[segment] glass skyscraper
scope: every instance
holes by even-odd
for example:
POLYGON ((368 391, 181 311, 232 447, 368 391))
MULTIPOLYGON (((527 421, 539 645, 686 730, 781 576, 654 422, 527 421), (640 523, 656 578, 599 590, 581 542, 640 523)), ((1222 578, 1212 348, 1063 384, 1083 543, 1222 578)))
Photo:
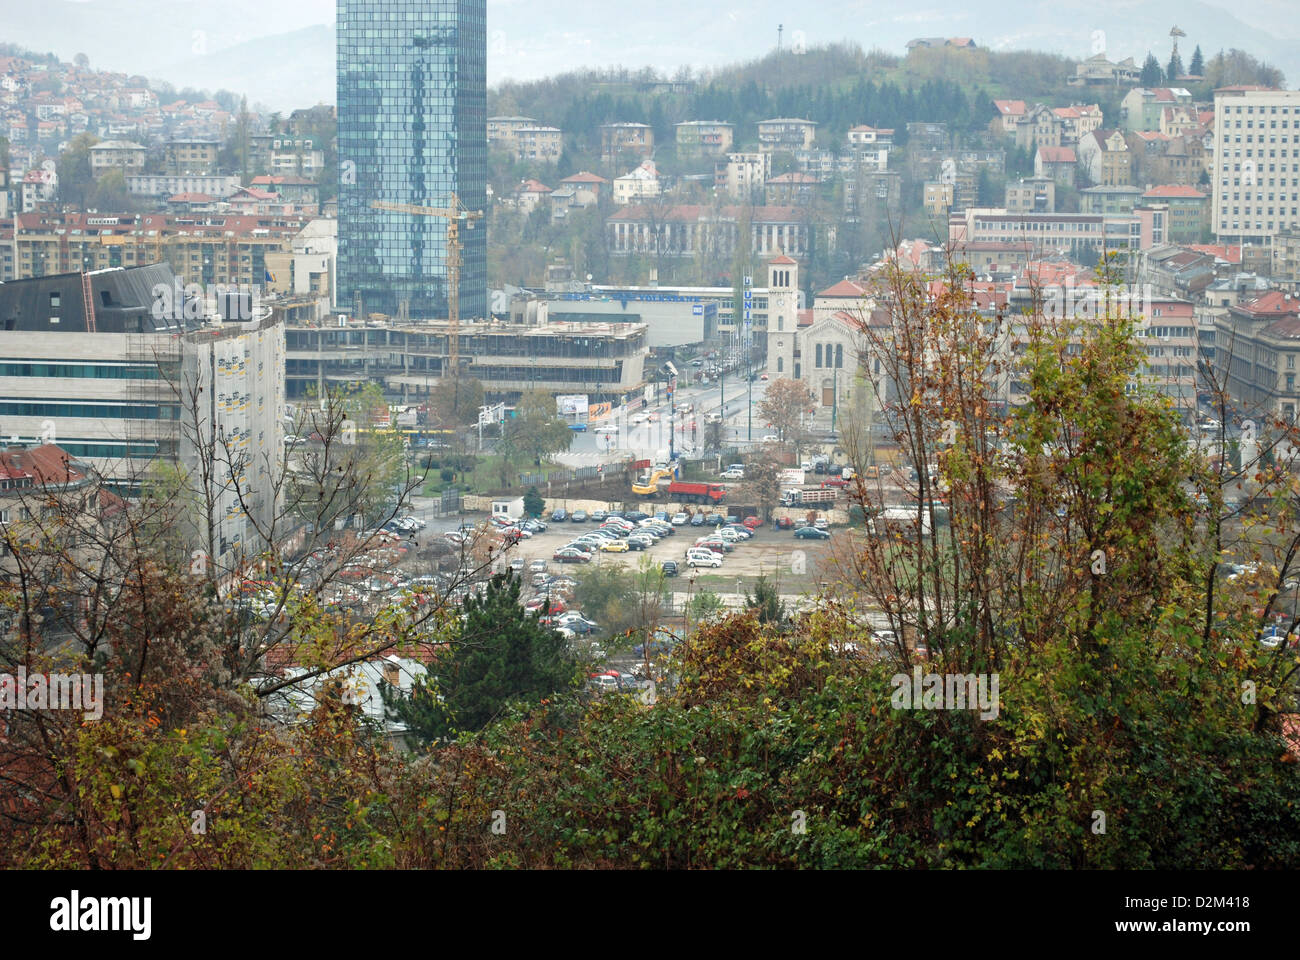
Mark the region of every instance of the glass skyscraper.
MULTIPOLYGON (((486 112, 486 0, 338 0, 337 76, 339 191, 338 307, 351 311, 359 298, 364 313, 407 314, 414 319, 441 319, 447 316, 446 218, 374 209, 374 201, 446 207, 453 192, 470 211, 485 210, 487 173, 486 112)), ((487 316, 486 226, 482 220, 460 222, 462 253, 459 308, 461 319, 487 316)))

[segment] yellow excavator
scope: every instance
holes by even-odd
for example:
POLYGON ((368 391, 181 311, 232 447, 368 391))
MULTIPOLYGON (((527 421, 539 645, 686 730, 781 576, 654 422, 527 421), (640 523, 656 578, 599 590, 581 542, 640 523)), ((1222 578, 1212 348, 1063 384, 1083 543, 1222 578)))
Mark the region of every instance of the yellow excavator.
POLYGON ((661 480, 672 480, 673 472, 670 468, 655 470, 644 484, 633 482, 631 489, 634 494, 644 497, 653 497, 659 492, 658 485, 661 480))

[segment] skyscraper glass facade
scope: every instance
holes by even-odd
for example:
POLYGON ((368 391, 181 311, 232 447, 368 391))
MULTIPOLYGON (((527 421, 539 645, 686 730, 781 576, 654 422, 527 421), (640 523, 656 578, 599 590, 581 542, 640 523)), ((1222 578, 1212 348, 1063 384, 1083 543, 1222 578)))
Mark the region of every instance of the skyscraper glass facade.
MULTIPOLYGON (((372 208, 375 201, 446 208, 453 192, 469 211, 485 210, 487 173, 486 112, 486 0, 338 0, 338 46, 337 50, 339 194, 338 306, 353 310, 359 296, 363 313, 406 314, 415 319, 447 317, 447 219, 372 208)), ((462 319, 487 316, 486 226, 480 221, 461 221, 460 315, 462 319)))

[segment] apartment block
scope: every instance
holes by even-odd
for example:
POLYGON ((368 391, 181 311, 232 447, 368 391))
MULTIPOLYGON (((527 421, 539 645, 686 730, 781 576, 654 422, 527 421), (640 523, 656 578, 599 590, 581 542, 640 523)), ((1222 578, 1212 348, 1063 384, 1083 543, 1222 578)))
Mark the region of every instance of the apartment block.
POLYGON ((603 163, 612 164, 630 158, 651 159, 654 151, 654 140, 653 129, 647 124, 636 122, 618 122, 601 125, 601 158, 603 163))
POLYGON ((1263 243, 1279 233, 1295 231, 1300 221, 1300 92, 1256 87, 1237 86, 1215 90, 1212 223, 1215 236, 1224 242, 1263 243))
POLYGON ((816 136, 817 122, 803 119, 778 118, 759 122, 757 126, 757 133, 760 150, 766 152, 784 151, 791 152, 812 147, 816 136))
POLYGON ((711 121, 695 120, 682 122, 675 124, 677 156, 682 159, 718 156, 726 153, 732 149, 734 142, 734 124, 723 121, 711 121))

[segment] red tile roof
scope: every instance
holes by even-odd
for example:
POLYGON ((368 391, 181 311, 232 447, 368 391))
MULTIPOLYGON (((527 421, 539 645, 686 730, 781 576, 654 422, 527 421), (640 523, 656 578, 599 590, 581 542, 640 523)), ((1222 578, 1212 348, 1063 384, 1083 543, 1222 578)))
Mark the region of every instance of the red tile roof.
POLYGON ((769 260, 769 264, 774 265, 797 265, 797 261, 783 254, 769 260))
POLYGON ((1041 146, 1037 150, 1044 163, 1076 163, 1076 157, 1074 149, 1069 147, 1041 146))
POLYGON ((1282 318, 1300 316, 1300 299, 1283 292, 1274 290, 1230 308, 1230 311, 1247 315, 1250 319, 1266 319, 1270 317, 1282 318))
POLYGON ((845 279, 818 293, 816 297, 841 298, 863 298, 867 293, 866 288, 851 280, 845 279))
POLYGON ((599 176, 585 171, 583 171, 568 177, 564 178, 559 182, 566 183, 608 183, 609 181, 599 176))
POLYGON ((1026 112, 1026 103, 1022 100, 995 100, 994 104, 999 113, 1005 116, 1023 116, 1026 112))
POLYGON ((1240 264, 1242 259, 1241 247, 1236 245, 1189 244, 1188 248, 1195 251, 1213 256, 1228 263, 1240 264))
POLYGON ((1143 198, 1177 198, 1204 199, 1207 195, 1193 187, 1184 185, 1161 185, 1152 187, 1143 194, 1143 198))

